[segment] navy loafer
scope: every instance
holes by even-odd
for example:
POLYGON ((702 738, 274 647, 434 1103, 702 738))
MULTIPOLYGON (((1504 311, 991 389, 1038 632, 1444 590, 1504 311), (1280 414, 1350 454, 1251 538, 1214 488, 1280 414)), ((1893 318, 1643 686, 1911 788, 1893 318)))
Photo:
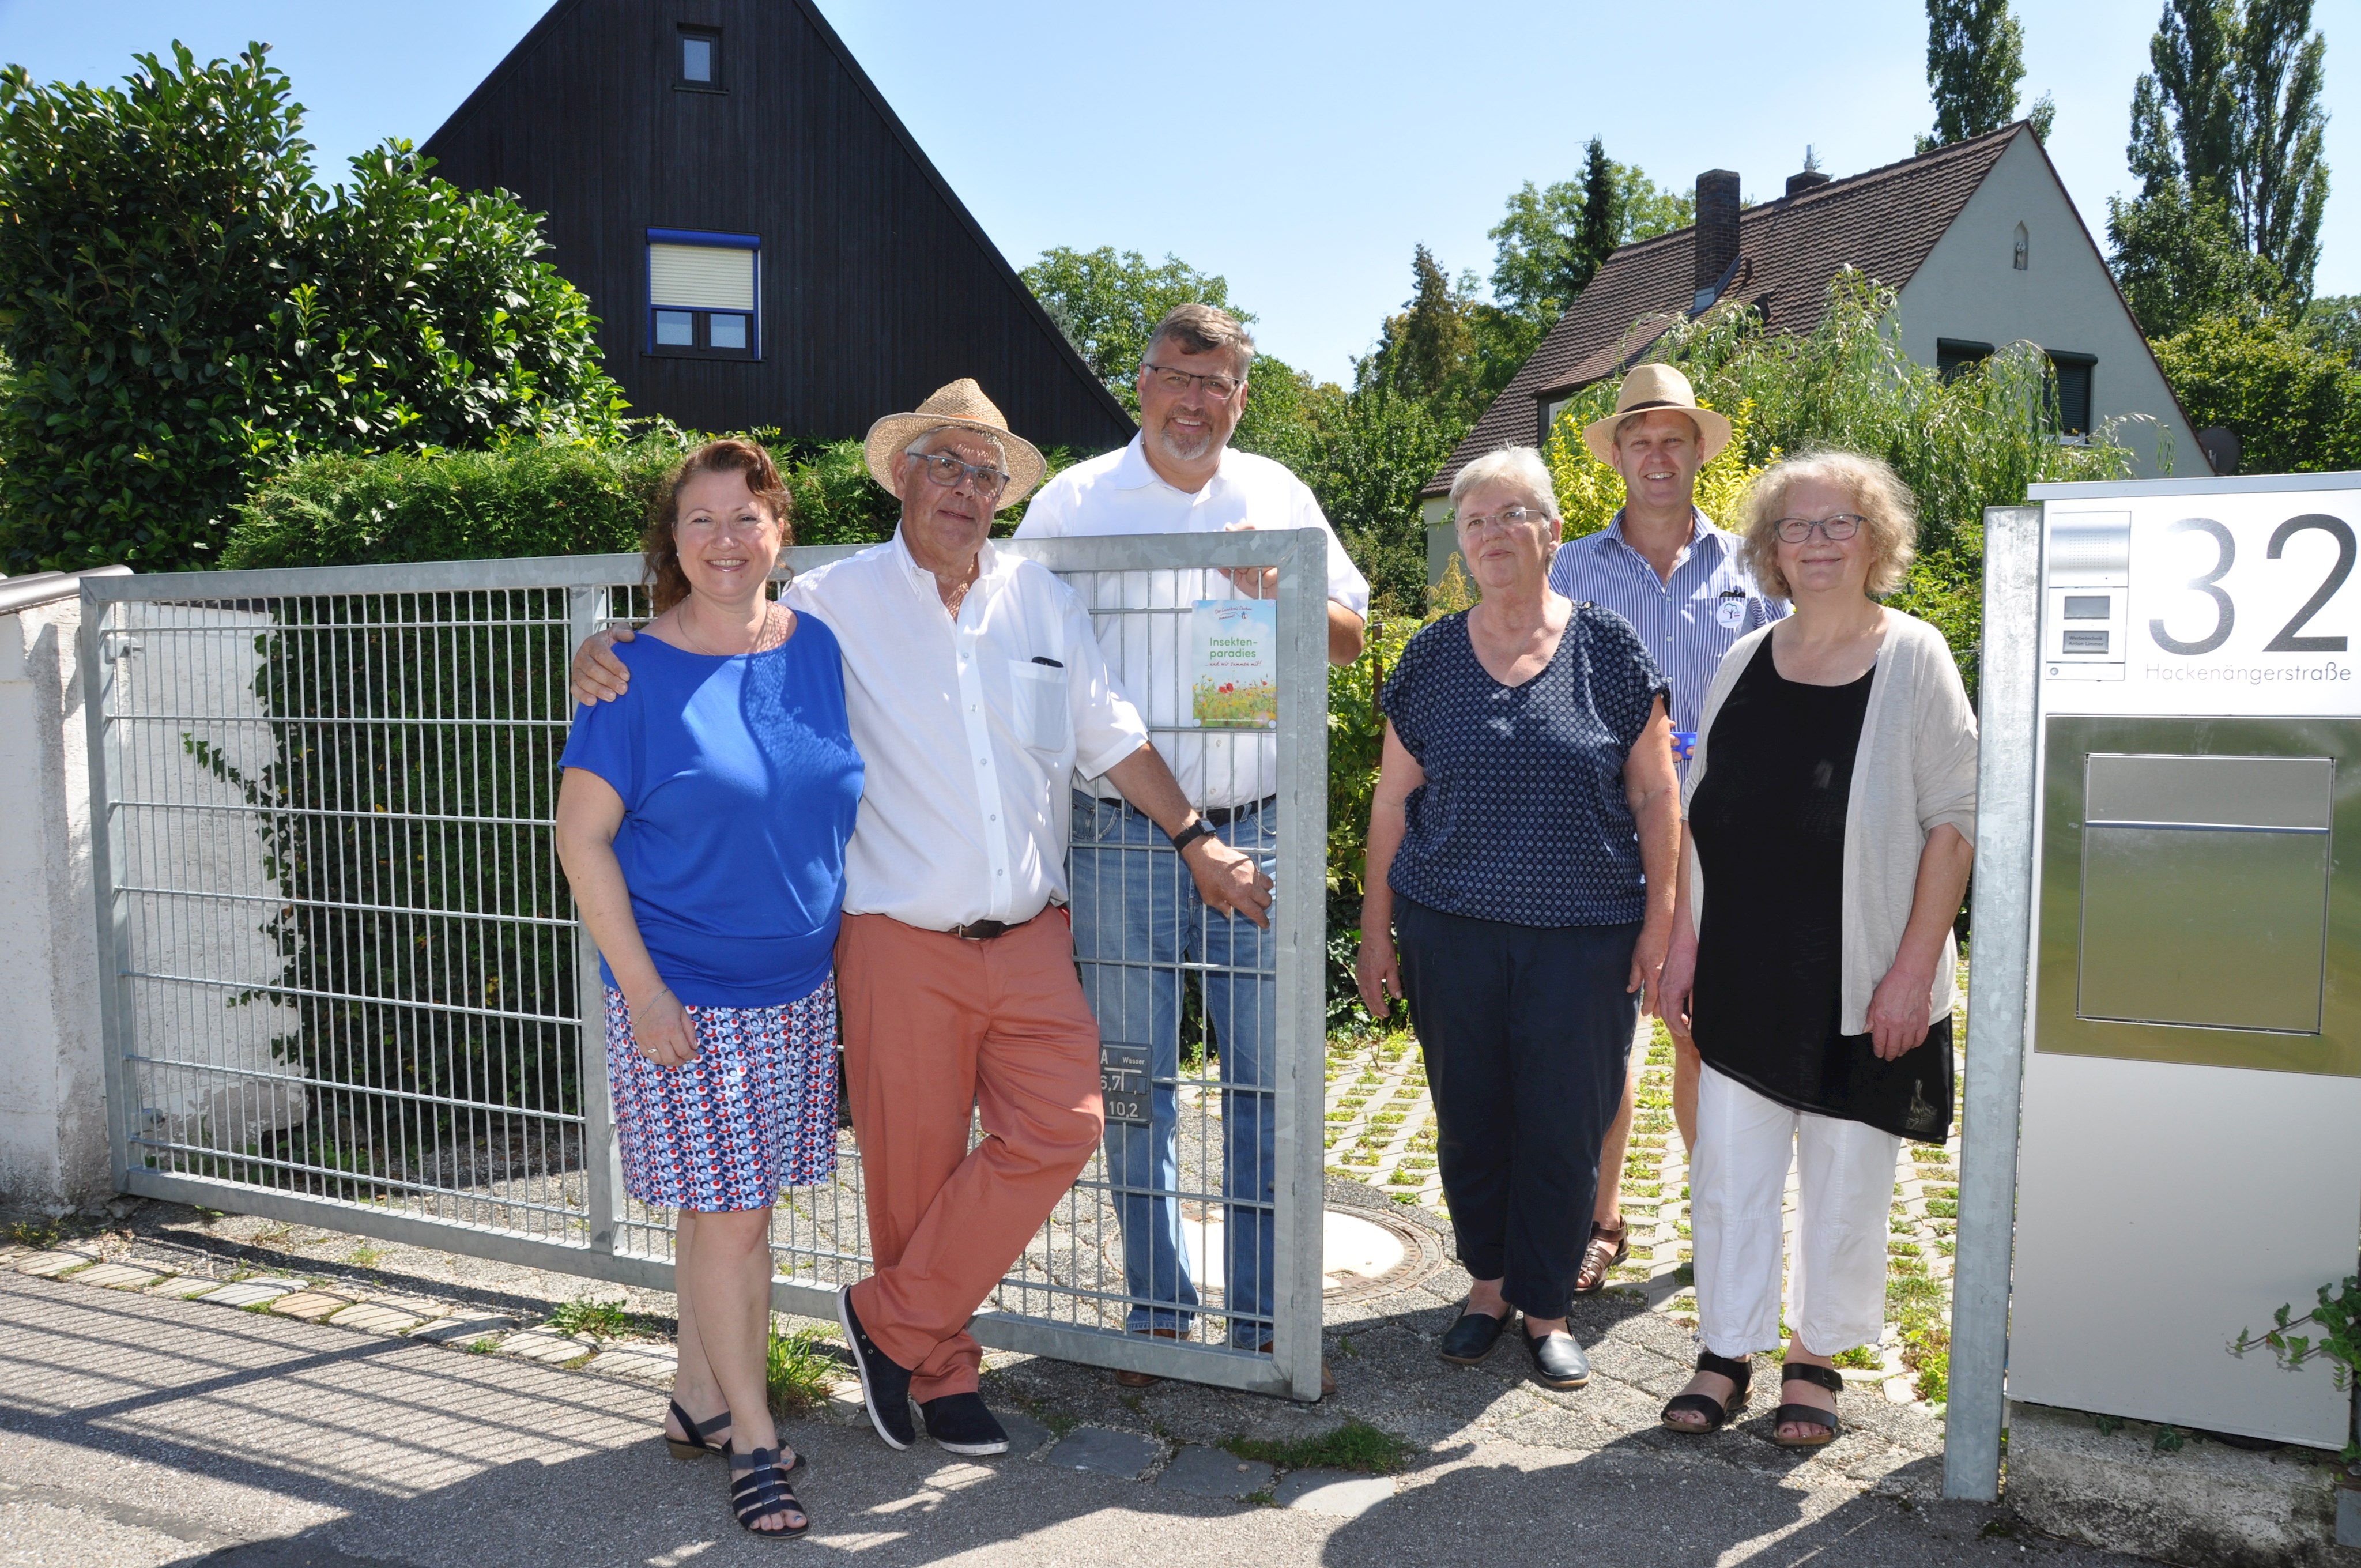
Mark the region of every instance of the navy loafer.
POLYGON ((1497 1317, 1466 1310, 1442 1338, 1438 1353, 1443 1361, 1470 1366, 1483 1361, 1494 1348, 1505 1327, 1509 1313, 1497 1317))

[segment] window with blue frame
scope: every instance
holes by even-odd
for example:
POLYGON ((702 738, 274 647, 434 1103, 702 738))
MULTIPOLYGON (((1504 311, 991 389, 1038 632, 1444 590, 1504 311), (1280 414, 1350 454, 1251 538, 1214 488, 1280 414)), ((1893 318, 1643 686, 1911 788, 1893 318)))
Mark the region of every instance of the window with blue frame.
POLYGON ((648 352, 659 356, 752 360, 760 357, 760 241, 756 236, 650 227, 646 232, 649 314, 647 334, 648 352))

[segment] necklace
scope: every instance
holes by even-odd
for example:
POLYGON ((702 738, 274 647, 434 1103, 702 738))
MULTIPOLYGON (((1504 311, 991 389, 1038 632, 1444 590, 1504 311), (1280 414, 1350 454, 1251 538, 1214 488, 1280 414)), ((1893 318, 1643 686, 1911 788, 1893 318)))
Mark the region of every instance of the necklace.
POLYGON ((691 644, 691 651, 708 656, 724 657, 741 656, 763 651, 769 644, 777 621, 778 606, 765 601, 762 623, 754 630, 747 648, 715 650, 705 647, 689 624, 689 617, 685 613, 676 623, 684 640, 691 644))
POLYGON ((944 599, 947 610, 954 621, 958 619, 965 598, 980 576, 980 563, 976 569, 976 574, 956 587, 944 599))

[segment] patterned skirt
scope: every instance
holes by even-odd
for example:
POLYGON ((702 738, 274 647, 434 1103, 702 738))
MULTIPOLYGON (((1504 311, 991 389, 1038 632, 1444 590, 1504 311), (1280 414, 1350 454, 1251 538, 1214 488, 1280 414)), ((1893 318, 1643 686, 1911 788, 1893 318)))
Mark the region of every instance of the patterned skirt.
POLYGON ((835 994, 832 980, 792 1003, 761 1007, 685 1006, 699 1054, 680 1067, 658 1066, 635 1048, 628 1005, 619 990, 606 991, 607 1059, 624 1186, 630 1197, 648 1205, 702 1212, 770 1208, 785 1185, 814 1185, 834 1175, 836 1146, 835 994))

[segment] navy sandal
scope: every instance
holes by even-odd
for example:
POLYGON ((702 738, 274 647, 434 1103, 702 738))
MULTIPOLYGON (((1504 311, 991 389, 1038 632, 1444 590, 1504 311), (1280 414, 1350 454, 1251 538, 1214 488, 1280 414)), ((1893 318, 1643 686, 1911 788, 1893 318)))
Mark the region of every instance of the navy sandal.
POLYGON ((1701 1435, 1719 1431, 1727 1424, 1734 1412, 1743 1409, 1748 1400, 1752 1369, 1751 1361, 1726 1358, 1702 1351, 1696 1363, 1697 1372, 1715 1374, 1730 1379, 1735 1387, 1727 1405, 1703 1394, 1686 1394, 1675 1397, 1664 1407, 1660 1418, 1665 1428, 1692 1435, 1701 1435), (1708 1420, 1704 1426, 1672 1421, 1673 1415, 1692 1412, 1703 1414, 1708 1420))
POLYGON ((715 1433, 730 1423, 730 1414, 727 1409, 715 1418, 702 1423, 694 1420, 677 1400, 670 1400, 669 1414, 687 1436, 685 1440, 673 1438, 668 1431, 664 1436, 670 1453, 675 1460, 690 1461, 710 1454, 720 1454, 726 1452, 726 1444, 712 1440, 715 1433))
POLYGON ((759 1449, 744 1453, 730 1448, 727 1455, 730 1472, 730 1501, 738 1524, 750 1534, 771 1539, 789 1539, 803 1535, 810 1528, 809 1517, 786 1482, 786 1477, 804 1464, 800 1453, 786 1467, 778 1465, 778 1449, 759 1449), (801 1518, 800 1524, 766 1530, 758 1528, 755 1522, 768 1513, 790 1512, 801 1518))
MULTIPOLYGON (((1773 1413, 1773 1441, 1776 1445, 1794 1448, 1816 1448, 1827 1445, 1838 1436, 1841 1426, 1836 1412, 1806 1405, 1781 1403, 1773 1413), (1821 1428, 1819 1435, 1797 1438, 1778 1437, 1776 1428, 1785 1423, 1821 1428)), ((1782 1383, 1803 1381, 1812 1383, 1834 1394, 1840 1393, 1844 1387, 1842 1376, 1835 1369, 1789 1361, 1783 1369, 1782 1383)))

